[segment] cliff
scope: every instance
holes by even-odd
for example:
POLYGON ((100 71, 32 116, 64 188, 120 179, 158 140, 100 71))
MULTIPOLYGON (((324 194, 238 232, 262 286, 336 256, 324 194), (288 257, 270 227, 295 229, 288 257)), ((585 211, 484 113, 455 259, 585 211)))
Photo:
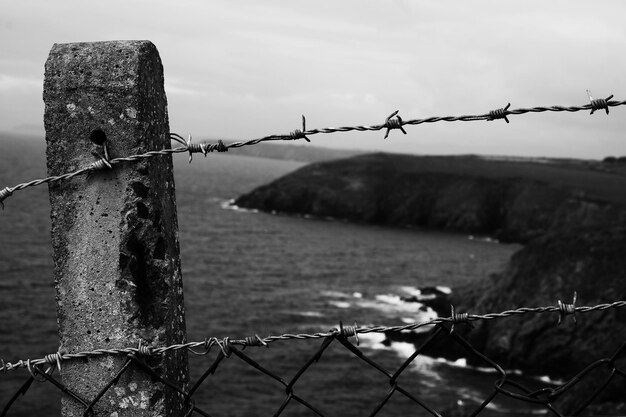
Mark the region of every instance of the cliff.
MULTIPOLYGON (((507 310, 513 307, 555 305, 558 299, 570 304, 574 291, 578 292, 578 305, 590 305, 626 299, 626 175, 599 162, 546 160, 538 161, 491 160, 475 157, 420 157, 404 155, 370 154, 352 158, 312 164, 238 198, 234 203, 239 206, 288 213, 340 218, 352 221, 401 226, 407 225, 496 236, 499 240, 526 244, 511 259, 506 270, 463 288, 456 288, 451 300, 457 311, 477 314, 507 310)), ((558 314, 531 314, 499 320, 478 322, 473 329, 458 325, 458 332, 465 337, 479 350, 505 367, 545 372, 568 379, 594 360, 611 356, 626 339, 626 309, 613 309, 580 315, 575 325, 569 316, 557 327, 558 314)), ((586 378, 566 395, 570 408, 596 388, 604 376, 597 373, 586 378)), ((443 340, 429 352, 434 356, 467 356, 447 340, 443 340)), ((624 380, 609 386, 599 401, 621 400, 624 380)), ((420 336, 411 336, 417 344, 420 336)), ((447 309, 439 314, 450 315, 447 309)))
POLYGON ((626 176, 598 170, 592 163, 544 163, 489 160, 476 157, 423 157, 377 153, 308 165, 295 172, 236 199, 235 204, 239 206, 286 213, 340 218, 352 221, 400 226, 417 226, 438 229, 491 235, 503 241, 526 243, 553 227, 572 224, 589 227, 601 227, 616 218, 626 203, 626 176))

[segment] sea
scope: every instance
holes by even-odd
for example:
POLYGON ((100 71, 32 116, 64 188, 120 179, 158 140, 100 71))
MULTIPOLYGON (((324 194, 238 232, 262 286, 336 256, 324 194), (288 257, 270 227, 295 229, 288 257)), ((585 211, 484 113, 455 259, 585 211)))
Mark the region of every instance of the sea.
MULTIPOLYGON (((424 321, 437 316, 418 302, 408 302, 407 298, 420 295, 420 287, 438 287, 443 293, 501 271, 518 245, 504 245, 492 240, 412 228, 395 228, 348 223, 341 220, 282 215, 241 209, 231 204, 234 198, 305 165, 301 162, 242 156, 234 152, 198 157, 189 165, 185 155, 175 155, 175 179, 188 341, 202 341, 210 337, 238 339, 256 335, 260 337, 325 332, 340 326, 386 327, 424 321)), ((8 362, 39 358, 58 349, 47 185, 20 190, 4 202, 6 207, 0 213, 0 358, 8 362)), ((392 389, 386 374, 334 341, 294 384, 292 392, 329 416, 368 416, 383 402, 392 389)), ((450 416, 470 413, 493 392, 497 374, 485 367, 469 367, 464 359, 453 361, 420 355, 401 373, 398 384, 431 408, 450 416)), ((231 354, 194 394, 195 405, 212 416, 273 416, 287 398, 284 385, 231 354)), ((264 347, 249 347, 243 352, 288 384, 321 347, 323 338, 279 340, 264 347)), ((0 188, 45 176, 44 144, 7 142, 0 156, 0 188)), ((383 333, 359 334, 359 351, 392 375, 417 348, 410 342, 388 341, 383 333)), ((37 381, 10 409, 7 416, 59 415, 61 392, 49 383, 37 381)), ((491 416, 517 416, 542 415, 542 409, 497 396, 480 415, 491 416)), ((376 416, 431 415, 420 406, 396 390, 376 416)), ((29 377, 27 370, 0 372, 0 410, 29 377)), ((195 381, 213 362, 219 349, 215 348, 202 357, 190 354, 191 382, 195 381)), ((280 415, 287 416, 316 415, 292 398, 280 415)), ((535 376, 522 376, 532 382, 535 376)))

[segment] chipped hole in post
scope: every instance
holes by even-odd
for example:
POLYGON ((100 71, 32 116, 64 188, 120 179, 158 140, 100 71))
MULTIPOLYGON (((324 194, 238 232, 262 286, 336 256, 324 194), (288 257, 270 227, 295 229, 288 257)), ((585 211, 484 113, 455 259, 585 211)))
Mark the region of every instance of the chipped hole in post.
POLYGON ((96 129, 91 132, 89 139, 95 144, 101 146, 106 142, 107 138, 106 134, 105 133, 102 129, 96 129))

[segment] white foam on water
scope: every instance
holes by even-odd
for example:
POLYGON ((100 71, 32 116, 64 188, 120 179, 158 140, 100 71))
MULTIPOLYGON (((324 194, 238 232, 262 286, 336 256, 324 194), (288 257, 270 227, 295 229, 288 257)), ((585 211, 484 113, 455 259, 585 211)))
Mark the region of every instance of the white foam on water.
POLYGON ((359 341, 359 347, 364 348, 375 350, 386 350, 389 348, 382 343, 387 339, 384 333, 358 333, 359 341))
MULTIPOLYGON (((364 309, 369 309, 378 311, 391 318, 400 317, 404 324, 419 323, 432 320, 437 318, 437 314, 429 307, 425 307, 422 303, 415 301, 405 301, 402 296, 391 293, 376 294, 373 298, 365 298, 362 292, 356 291, 349 293, 341 291, 331 290, 326 290, 319 292, 323 297, 327 298, 330 305, 340 308, 358 307, 364 309)), ((405 293, 416 296, 422 292, 417 288, 410 286, 398 287, 405 293)), ((431 298, 430 294, 428 296, 421 296, 431 298)), ((435 299, 435 294, 431 297, 435 299)), ((446 287, 442 287, 445 291, 446 287)))
POLYGON ((323 317, 323 314, 319 312, 313 311, 303 311, 301 312, 297 312, 296 314, 300 316, 307 317, 323 317))
POLYGON ((242 208, 234 204, 235 199, 229 199, 231 200, 226 200, 221 202, 220 205, 221 208, 227 210, 231 210, 243 213, 258 213, 259 211, 258 209, 254 209, 242 208))
POLYGON ((329 303, 329 304, 337 308, 345 309, 350 308, 352 304, 346 301, 339 301, 331 300, 327 302, 329 303))
POLYGON ((415 346, 413 343, 405 342, 395 342, 395 341, 390 344, 390 349, 397 353, 399 357, 406 359, 410 356, 415 352, 415 346))
MULTIPOLYGON (((460 368, 465 368, 479 370, 483 369, 469 366, 466 358, 460 358, 454 361, 448 360, 444 358, 434 358, 424 355, 418 355, 410 364, 407 370, 418 372, 425 377, 420 379, 421 383, 432 388, 440 386, 443 379, 436 370, 436 366, 445 365, 460 368)), ((365 334, 359 334, 360 346, 367 349, 392 351, 397 355, 399 359, 405 360, 414 354, 416 348, 414 344, 407 342, 391 342, 389 345, 384 343, 387 339, 383 333, 367 333, 365 334)), ((459 406, 463 408, 469 403, 476 404, 480 404, 484 398, 480 392, 474 389, 466 387, 459 387, 457 393, 460 398, 457 402, 459 406)), ((536 409, 511 409, 500 406, 492 401, 486 407, 492 410, 504 413, 517 413, 521 412, 525 414, 540 415, 545 414, 547 410, 536 409)), ((496 372, 491 368, 482 368, 490 372, 496 372)))
POLYGON ((403 292, 411 296, 413 296, 417 297, 421 295, 421 291, 419 288, 412 286, 399 286, 398 289, 403 292))
MULTIPOLYGON (((410 296, 414 297, 418 300, 429 300, 437 298, 437 294, 423 294, 422 290, 416 287, 412 286, 398 286, 398 290, 410 296)), ((435 286, 434 288, 440 292, 444 294, 449 295, 452 293, 452 289, 448 287, 444 286, 435 286)))
MULTIPOLYGON (((437 361, 430 357, 423 355, 418 355, 410 364, 408 369, 419 371, 419 373, 432 381, 441 381, 442 377, 434 370, 435 365, 437 361)), ((392 342, 389 348, 396 353, 399 358, 405 360, 415 353, 416 348, 414 344, 406 342, 392 342)))
MULTIPOLYGON (((328 304, 337 308, 345 309, 353 307, 378 311, 391 318, 396 317, 402 317, 402 322, 407 324, 425 322, 437 318, 436 312, 428 307, 425 308, 423 304, 418 302, 408 302, 403 300, 399 295, 393 294, 381 294, 375 295, 373 299, 364 297, 362 293, 357 291, 350 293, 333 290, 324 290, 319 293, 326 299, 328 304)), ((416 331, 423 331, 421 328, 416 331)))
POLYGON ((221 203, 221 207, 224 209, 236 209, 239 207, 234 204, 235 200, 236 199, 228 199, 230 200, 226 200, 221 203))
POLYGON ((467 366, 467 359, 465 358, 459 358, 453 362, 453 366, 457 367, 466 368, 467 366))
POLYGON ((428 300, 433 300, 437 298, 437 294, 425 294, 417 297, 417 298, 419 301, 428 300))
POLYGON ((498 372, 495 368, 491 367, 474 367, 474 369, 480 372, 485 373, 496 373, 498 372))
POLYGON ((449 295, 452 293, 452 289, 448 287, 444 286, 436 286, 435 288, 439 291, 445 294, 449 295))
POLYGON ((549 411, 548 409, 536 409, 514 408, 516 409, 504 407, 498 405, 493 401, 488 403, 485 408, 495 411, 499 413, 516 414, 546 415, 549 411))
POLYGON ((420 321, 430 321, 435 319, 439 317, 435 311, 431 308, 430 307, 426 307, 426 311, 422 311, 420 317, 419 316, 420 321))
POLYGON ((375 296, 375 299, 380 302, 383 303, 394 305, 400 305, 405 302, 398 296, 393 294, 380 294, 375 296))
MULTIPOLYGON (((437 315, 435 311, 428 307, 424 308, 423 304, 416 302, 405 302, 399 296, 387 294, 379 294, 373 300, 363 298, 354 300, 356 304, 359 308, 376 310, 391 318, 399 318, 405 324, 420 323, 436 319, 437 315)), ((414 330, 418 332, 427 331, 427 327, 414 330)))
POLYGON ((325 291, 321 291, 321 295, 325 297, 336 298, 353 298, 350 294, 343 292, 331 290, 323 290, 325 291))
POLYGON ((536 379, 542 382, 554 385, 563 385, 566 381, 558 379, 553 379, 550 377, 546 375, 542 376, 540 376, 536 377, 536 379))
MULTIPOLYGON (((462 357, 455 360, 451 360, 441 357, 428 359, 432 359, 432 363, 437 363, 452 367, 469 369, 483 373, 498 373, 498 369, 491 367, 485 367, 468 365, 467 358, 462 357)), ((527 376, 545 383, 555 385, 563 385, 566 381, 552 378, 546 375, 542 376, 527 376)), ((398 343, 404 343, 404 346, 398 345, 399 350, 404 350, 404 354, 408 353, 407 357, 415 351, 415 347, 413 344, 405 342, 392 342, 392 347, 398 343), (409 353, 409 349, 413 350, 409 353)), ((508 369, 504 372, 509 375, 516 375, 521 376, 525 374, 519 369, 508 369)), ((426 355, 420 355, 421 356, 427 357, 426 355)), ((424 329, 428 330, 430 329, 426 328, 424 329)), ((418 332, 421 329, 417 329, 418 332)))
MULTIPOLYGON (((384 343, 387 339, 384 333, 366 333, 364 334, 359 334, 360 347, 366 349, 382 351, 390 351, 394 353, 402 360, 406 360, 414 353, 416 348, 414 344, 407 342, 399 342, 393 341, 389 344, 384 343)), ((409 364, 409 369, 417 371, 426 376, 423 381, 432 381, 433 384, 443 379, 433 370, 436 360, 424 355, 419 355, 409 364)))
POLYGON ((384 313, 388 316, 405 315, 411 315, 415 317, 414 321, 418 321, 422 314, 424 314, 420 309, 422 304, 415 302, 404 302, 398 296, 382 295, 377 295, 374 300, 370 299, 359 299, 357 303, 359 307, 367 309, 373 309, 384 313))
MULTIPOLYGON (((477 371, 483 373, 498 373, 497 369, 493 367, 473 366, 467 364, 467 358, 460 358, 453 361, 444 358, 438 357, 437 361, 448 366, 461 368, 465 368, 477 371)), ((522 371, 518 369, 510 369, 504 371, 510 375, 523 375, 522 371)))
POLYGON ((462 368, 468 368, 467 362, 467 358, 459 358, 453 361, 442 357, 436 357, 438 358, 434 358, 434 359, 437 363, 444 364, 451 367, 462 368))

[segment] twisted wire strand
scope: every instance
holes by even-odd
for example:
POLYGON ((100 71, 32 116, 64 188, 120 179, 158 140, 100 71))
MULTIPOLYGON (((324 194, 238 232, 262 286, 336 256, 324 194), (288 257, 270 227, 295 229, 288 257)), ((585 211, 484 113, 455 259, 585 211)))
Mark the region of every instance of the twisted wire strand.
MULTIPOLYGON (((45 365, 60 367, 62 362, 69 360, 106 355, 126 355, 131 354, 149 356, 159 356, 171 351, 186 349, 197 355, 206 354, 213 346, 219 346, 223 351, 228 350, 228 346, 236 345, 243 346, 267 346, 271 343, 279 341, 306 340, 335 337, 349 337, 354 336, 358 338, 358 334, 396 332, 415 330, 422 327, 439 324, 454 324, 459 322, 459 314, 448 317, 442 317, 427 321, 397 326, 356 327, 346 329, 332 329, 326 332, 308 333, 288 333, 261 338, 257 335, 240 339, 228 338, 220 339, 213 337, 200 341, 175 344, 163 347, 152 347, 144 346, 108 349, 96 349, 89 351, 74 353, 57 352, 47 355, 43 358, 22 360, 11 363, 0 359, 0 373, 4 373, 22 368, 45 365), (199 353, 192 350, 196 348, 205 348, 205 353, 199 353)), ((462 313, 463 321, 472 321, 500 319, 517 315, 551 313, 555 312, 561 314, 561 306, 547 306, 543 307, 523 307, 498 313, 489 313, 478 315, 462 313)), ((621 300, 610 303, 599 304, 594 306, 581 306, 573 308, 572 313, 585 313, 626 307, 626 300, 621 300)))
POLYGON ((4 208, 3 201, 15 192, 28 187, 65 180, 100 169, 110 168, 103 161, 113 166, 119 164, 128 162, 130 163, 157 156, 188 152, 190 156, 190 163, 192 153, 202 153, 206 156, 207 152, 219 151, 224 152, 231 148, 237 148, 254 145, 267 141, 304 140, 311 142, 307 136, 318 134, 324 134, 355 131, 376 131, 387 129, 385 139, 389 134, 389 129, 398 129, 405 133, 403 126, 427 123, 465 121, 478 121, 482 120, 491 121, 502 118, 509 122, 507 115, 520 115, 528 113, 553 112, 574 112, 591 110, 592 115, 595 110, 605 109, 608 115, 608 108, 626 105, 626 100, 611 100, 612 95, 604 99, 591 99, 590 103, 579 106, 539 106, 527 108, 509 109, 510 103, 505 107, 482 114, 476 115, 446 116, 438 116, 419 119, 404 120, 397 115, 398 111, 386 118, 384 124, 335 127, 307 130, 304 116, 302 116, 302 129, 297 129, 288 134, 275 134, 249 140, 232 142, 225 145, 221 140, 214 144, 209 143, 191 144, 191 136, 187 142, 179 134, 172 134, 171 139, 183 145, 175 148, 151 151, 141 154, 107 160, 102 159, 76 171, 56 176, 51 176, 19 184, 12 187, 6 187, 0 190, 0 207, 4 208))
POLYGON ((4 208, 3 201, 15 192, 26 188, 40 185, 46 183, 52 183, 64 180, 68 180, 74 177, 100 170, 108 169, 112 168, 112 166, 126 162, 135 162, 160 155, 164 155, 183 152, 187 152, 186 148, 178 147, 180 148, 166 149, 147 152, 143 154, 133 155, 126 157, 115 158, 110 160, 100 159, 78 170, 60 175, 47 177, 18 184, 12 187, 6 187, 0 191, 0 207, 4 208), (111 166, 110 168, 107 164, 111 166))

